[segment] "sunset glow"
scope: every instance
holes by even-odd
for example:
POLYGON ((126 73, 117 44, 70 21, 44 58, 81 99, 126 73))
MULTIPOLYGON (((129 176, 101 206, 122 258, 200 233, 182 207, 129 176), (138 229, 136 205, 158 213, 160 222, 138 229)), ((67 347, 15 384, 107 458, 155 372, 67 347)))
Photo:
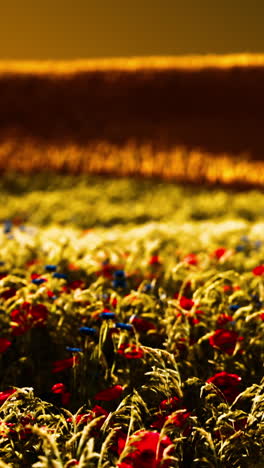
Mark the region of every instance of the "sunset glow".
POLYGON ((241 54, 214 55, 212 54, 199 55, 177 56, 122 57, 118 58, 77 59, 68 61, 62 60, 54 61, 50 60, 0 60, 0 73, 32 73, 43 74, 47 73, 64 74, 74 73, 82 71, 111 70, 128 70, 157 69, 171 69, 175 68, 184 69, 216 68, 245 67, 251 66, 262 67, 264 64, 264 54, 250 54, 245 53, 241 54))

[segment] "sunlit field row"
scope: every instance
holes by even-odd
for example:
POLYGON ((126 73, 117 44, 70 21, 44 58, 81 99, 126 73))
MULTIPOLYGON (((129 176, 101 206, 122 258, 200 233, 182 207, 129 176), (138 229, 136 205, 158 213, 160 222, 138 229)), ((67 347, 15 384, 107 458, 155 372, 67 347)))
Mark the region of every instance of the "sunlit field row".
POLYGON ((264 461, 263 389, 264 329, 264 194, 256 190, 244 192, 177 185, 149 180, 42 174, 28 175, 8 174, 0 182, 0 468, 67 468, 75 466, 82 468, 226 468, 232 464, 234 468, 262 468, 264 461))
POLYGON ((196 150, 189 151, 183 147, 162 151, 150 144, 137 145, 132 142, 122 147, 105 142, 89 146, 86 150, 75 146, 70 146, 64 149, 60 148, 47 148, 43 149, 27 145, 19 146, 7 143, 0 146, 0 171, 18 171, 24 173, 33 174, 40 171, 54 171, 66 174, 97 174, 113 176, 135 176, 167 181, 196 184, 206 184, 210 186, 220 185, 224 187, 249 188, 264 188, 264 165, 262 160, 252 160, 247 153, 235 156, 228 154, 215 155, 196 150))
POLYGON ((101 227, 107 227, 117 224, 127 225, 142 224, 149 222, 179 223, 203 220, 232 220, 259 221, 263 220, 264 210, 264 194, 259 190, 242 191, 238 192, 221 188, 173 184, 139 178, 104 178, 97 176, 70 176, 46 173, 27 175, 13 173, 2 177, 0 184, 1 203, 0 208, 0 221, 10 220, 14 225, 21 226, 25 223, 36 225, 56 224, 77 226, 84 229, 101 227))

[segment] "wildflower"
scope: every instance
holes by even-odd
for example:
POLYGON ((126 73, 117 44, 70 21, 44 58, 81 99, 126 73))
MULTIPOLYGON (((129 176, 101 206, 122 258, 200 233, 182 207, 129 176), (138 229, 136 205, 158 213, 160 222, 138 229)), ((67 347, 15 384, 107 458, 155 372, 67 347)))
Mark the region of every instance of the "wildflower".
POLYGON ((68 275, 67 275, 63 273, 60 273, 56 272, 51 276, 54 278, 60 279, 64 279, 66 280, 68 279, 68 275))
POLYGON ((92 336, 96 334, 97 330, 94 328, 83 326, 84 327, 80 327, 79 330, 80 333, 87 336, 92 336))
POLYGON ((120 385, 116 385, 112 387, 111 387, 97 393, 94 398, 96 399, 94 400, 110 401, 116 399, 120 397, 124 390, 124 388, 120 385))
POLYGON ((53 265, 50 264, 46 265, 45 266, 45 270, 48 272, 55 272, 57 269, 57 265, 53 265))
POLYGON ((123 330, 133 331, 133 326, 131 324, 121 323, 116 323, 115 326, 116 328, 125 329, 123 330))
POLYGON ((180 399, 177 397, 171 397, 171 398, 163 400, 160 404, 159 406, 161 410, 166 410, 175 411, 175 410, 180 408, 181 406, 181 399, 180 399))
POLYGON ((12 230, 13 224, 11 220, 6 220, 4 223, 3 232, 6 234, 10 233, 12 230))
POLYGON ((138 467, 143 468, 157 468, 161 466, 161 462, 163 457, 163 453, 166 448, 172 444, 171 439, 167 436, 163 437, 160 441, 160 435, 158 432, 154 432, 143 430, 139 430, 130 437, 128 443, 132 450, 124 459, 122 463, 118 464, 118 468, 127 468, 125 467, 136 468, 138 467))
POLYGON ((68 405, 68 402, 69 404, 71 394, 70 393, 66 391, 66 387, 65 384, 61 383, 58 383, 52 386, 51 392, 55 394, 60 394, 61 396, 61 401, 62 405, 68 405))
POLYGON ((183 262, 188 264, 191 265, 197 265, 198 261, 197 255, 194 253, 192 253, 187 255, 183 258, 183 262))
POLYGON ((114 297, 111 301, 110 299, 110 304, 113 305, 111 306, 115 308, 117 305, 118 301, 116 297, 114 297))
POLYGON ((79 353, 77 352, 82 352, 82 349, 80 348, 75 347, 71 347, 67 346, 66 349, 66 350, 74 353, 76 352, 79 353))
POLYGON ((128 359, 140 359, 143 357, 144 353, 144 352, 141 348, 134 344, 128 344, 122 343, 124 344, 121 344, 117 351, 117 353, 127 358, 128 359))
POLYGON ((0 294, 0 297, 4 299, 5 300, 7 300, 16 295, 17 291, 15 288, 9 288, 5 290, 0 294))
POLYGON ((183 429, 183 436, 189 436, 192 430, 190 422, 188 421, 189 417, 191 414, 191 412, 185 409, 181 410, 179 410, 179 411, 170 415, 166 418, 169 423, 181 429, 183 429))
POLYGON ((241 377, 236 374, 231 374, 224 371, 223 372, 217 373, 208 379, 207 380, 208 383, 212 383, 219 388, 224 395, 226 399, 229 403, 232 403, 240 392, 240 387, 241 377))
POLYGON ((47 291, 47 295, 50 299, 54 299, 53 300, 57 298, 57 297, 53 291, 49 290, 47 291))
POLYGON ((99 314, 100 319, 101 318, 104 319, 111 319, 115 318, 115 313, 113 312, 107 311, 105 311, 99 314))
POLYGON ((48 279, 42 278, 34 278, 33 280, 32 278, 32 283, 36 285, 40 285, 48 281, 46 280, 48 279))
POLYGON ((126 286, 126 281, 125 272, 122 270, 118 270, 114 272, 114 276, 113 287, 116 288, 125 288, 126 286))
POLYGON ((217 248, 217 249, 213 251, 212 256, 216 257, 219 260, 227 251, 227 249, 223 247, 221 247, 217 248))
POLYGON ((233 321, 233 317, 226 314, 220 314, 217 319, 217 324, 220 326, 222 326, 228 323, 232 323, 233 321))
POLYGON ((260 265, 256 267, 252 270, 252 273, 256 276, 260 276, 264 274, 264 265, 260 265))
POLYGON ((0 404, 1 404, 7 400, 7 398, 8 398, 12 395, 18 390, 15 389, 10 389, 12 390, 7 390, 3 392, 0 392, 0 404))
POLYGON ((142 332, 146 333, 149 330, 155 330, 156 328, 156 326, 152 323, 147 320, 144 319, 136 316, 137 315, 133 315, 130 319, 130 321, 133 326, 138 332, 142 332))
POLYGON ((100 270, 96 273, 98 277, 99 276, 102 275, 103 277, 108 279, 112 279, 113 273, 115 269, 115 266, 111 264, 110 263, 109 259, 107 259, 103 261, 101 265, 102 266, 100 270))
POLYGON ((52 373, 56 373, 72 367, 78 363, 79 361, 77 356, 73 356, 73 357, 67 359, 55 361, 53 364, 53 366, 52 373))
POLYGON ((114 451, 119 457, 122 452, 123 451, 126 444, 127 438, 127 434, 125 433, 120 429, 118 429, 115 434, 115 439, 114 443, 111 446, 111 450, 114 451))
POLYGON ((232 355, 235 349, 237 342, 243 340, 243 337, 240 337, 237 332, 223 329, 217 329, 214 333, 214 334, 210 336, 209 341, 210 345, 215 348, 219 349, 229 355, 232 355))
POLYGON ((150 265, 156 266, 161 265, 161 263, 160 259, 158 255, 155 255, 151 256, 151 257, 148 263, 150 265))
POLYGON ((237 252, 241 252, 245 250, 245 246, 243 245, 237 245, 235 249, 236 249, 237 252))
POLYGON ((0 353, 2 353, 6 351, 11 345, 12 344, 8 339, 4 338, 0 338, 0 353))
POLYGON ((72 290, 80 289, 84 287, 84 281, 83 281, 79 279, 80 280, 75 280, 68 283, 68 288, 72 290))
POLYGON ((234 305, 230 305, 229 308, 230 310, 234 312, 238 310, 241 306, 236 304, 232 304, 234 305))
POLYGON ((179 300, 180 304, 181 307, 186 310, 191 310, 194 304, 195 304, 193 300, 186 298, 188 297, 182 296, 181 296, 179 300))
POLYGON ((11 321, 12 333, 16 336, 22 335, 27 331, 33 327, 38 327, 44 325, 47 319, 48 311, 45 305, 41 304, 32 304, 28 302, 24 302, 18 307, 20 308, 14 309, 11 313, 11 321))

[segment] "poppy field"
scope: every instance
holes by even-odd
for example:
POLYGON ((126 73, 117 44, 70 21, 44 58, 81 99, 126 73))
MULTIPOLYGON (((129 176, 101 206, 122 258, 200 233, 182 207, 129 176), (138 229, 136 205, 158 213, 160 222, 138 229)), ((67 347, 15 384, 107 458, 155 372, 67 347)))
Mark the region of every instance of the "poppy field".
POLYGON ((264 351, 264 195, 259 191, 237 192, 208 188, 193 188, 142 180, 61 176, 18 176, 9 174, 1 179, 0 241, 0 467, 67 468, 151 468, 228 467, 231 463, 235 468, 262 467, 264 463, 264 427, 263 423, 264 395, 263 365, 264 351))

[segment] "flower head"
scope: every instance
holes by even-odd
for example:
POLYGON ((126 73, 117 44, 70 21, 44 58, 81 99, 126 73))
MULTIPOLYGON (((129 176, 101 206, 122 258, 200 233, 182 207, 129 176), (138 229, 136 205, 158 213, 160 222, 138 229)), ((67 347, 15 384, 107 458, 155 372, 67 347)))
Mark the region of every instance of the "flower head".
POLYGON ((136 331, 145 333, 150 330, 155 330, 156 328, 156 326, 154 324, 147 320, 136 316, 137 315, 133 315, 130 320, 130 322, 136 330, 136 331))
POLYGON ((197 265, 198 261, 197 255, 194 253, 192 253, 187 255, 183 258, 183 262, 188 264, 191 265, 197 265))
POLYGON ((79 362, 78 357, 79 356, 74 356, 72 357, 67 359, 55 361, 53 364, 52 373, 56 373, 72 367, 78 363, 79 362))
POLYGON ((128 443, 129 447, 131 447, 131 452, 124 459, 122 463, 118 464, 118 468, 126 468, 124 467, 135 468, 139 467, 142 468, 157 468, 165 464, 161 465, 164 450, 172 444, 171 440, 167 435, 161 439, 159 433, 145 430, 140 430, 135 433, 129 438, 128 443))
POLYGON ((226 399, 231 404, 240 392, 240 387, 241 377, 236 374, 231 374, 224 371, 223 372, 217 373, 208 379, 207 380, 208 383, 212 383, 219 388, 224 395, 226 399))
POLYGON ((34 327, 44 326, 48 315, 48 311, 45 305, 41 304, 32 304, 28 302, 23 302, 19 307, 11 312, 11 317, 12 325, 11 323, 12 331, 13 335, 17 336, 23 334, 30 329, 34 327))
POLYGON ((264 265, 260 265, 256 267, 252 270, 252 273, 256 276, 262 276, 264 273, 264 265))
POLYGON ((115 385, 115 386, 108 388, 97 393, 94 398, 96 399, 94 400, 109 401, 119 398, 123 392, 124 388, 120 385, 115 385))
POLYGON ((11 345, 12 344, 8 339, 4 338, 0 338, 0 353, 2 353, 6 351, 11 345))
POLYGON ((223 247, 218 247, 220 248, 215 249, 212 254, 212 256, 217 258, 219 260, 227 251, 227 249, 223 247))
POLYGON ((222 328, 216 330, 213 335, 210 336, 209 341, 210 345, 215 348, 219 349, 223 352, 227 353, 228 355, 232 355, 234 352, 237 342, 243 340, 243 337, 240 337, 237 332, 223 329, 222 328))
POLYGON ((144 351, 138 346, 134 344, 132 344, 126 343, 128 344, 122 343, 124 344, 121 344, 117 351, 117 353, 127 358, 128 359, 140 359, 143 357, 144 353, 144 351))

